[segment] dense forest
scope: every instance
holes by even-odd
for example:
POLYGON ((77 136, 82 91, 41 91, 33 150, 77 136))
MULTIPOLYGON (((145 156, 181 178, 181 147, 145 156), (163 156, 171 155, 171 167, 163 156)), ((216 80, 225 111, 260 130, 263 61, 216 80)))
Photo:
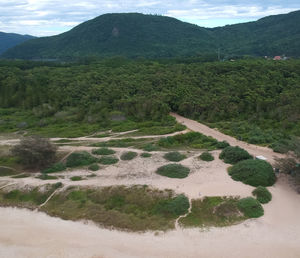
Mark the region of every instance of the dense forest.
POLYGON ((269 16, 257 21, 208 29, 169 17, 156 15, 145 15, 137 13, 125 13, 105 14, 83 23, 64 33, 55 36, 33 39, 8 50, 2 57, 7 58, 36 59, 48 59, 71 60, 84 57, 101 57, 124 56, 132 58, 144 57, 149 58, 162 58, 196 56, 206 58, 214 56, 215 60, 220 52, 220 58, 229 59, 234 56, 250 55, 255 56, 268 56, 285 55, 291 57, 300 57, 300 29, 298 25, 300 21, 300 10, 286 14, 269 16))
POLYGON ((12 33, 8 33, 0 32, 0 55, 8 49, 13 47, 30 39, 32 39, 35 37, 28 35, 23 35, 12 33))
POLYGON ((139 122, 152 121, 163 121, 171 110, 185 116, 202 121, 225 132, 250 142, 261 144, 269 144, 287 138, 291 135, 300 136, 300 60, 277 61, 261 60, 243 60, 232 62, 217 62, 203 63, 190 61, 138 60, 134 61, 122 58, 113 58, 86 64, 74 63, 70 64, 40 63, 17 61, 6 61, 0 62, 0 131, 16 131, 22 128, 47 127, 47 125, 64 121, 96 125, 98 129, 106 126, 114 118, 139 122))

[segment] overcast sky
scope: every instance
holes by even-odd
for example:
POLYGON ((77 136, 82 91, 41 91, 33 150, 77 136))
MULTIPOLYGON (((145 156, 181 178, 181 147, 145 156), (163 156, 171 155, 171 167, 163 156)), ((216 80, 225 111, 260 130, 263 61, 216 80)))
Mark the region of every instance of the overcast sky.
POLYGON ((66 0, 62 1, 58 0, 0 0, 0 31, 7 32, 12 32, 37 36, 55 35, 69 30, 80 23, 105 13, 136 12, 147 14, 157 14, 174 17, 181 20, 207 27, 213 27, 255 20, 265 16, 289 12, 300 9, 300 0, 294 0, 215 0, 130 0, 66 0))

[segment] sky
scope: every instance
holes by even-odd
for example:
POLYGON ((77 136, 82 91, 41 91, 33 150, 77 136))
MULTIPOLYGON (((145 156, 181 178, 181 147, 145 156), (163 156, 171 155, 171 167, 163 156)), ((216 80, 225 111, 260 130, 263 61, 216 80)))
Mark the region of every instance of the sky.
POLYGON ((55 35, 69 30, 75 26, 85 21, 106 13, 137 12, 147 14, 156 14, 173 17, 180 20, 196 24, 205 27, 214 27, 256 20, 265 16, 291 12, 300 9, 300 0, 294 0, 210 0, 115 0, 71 0, 67 1, 53 0, 0 0, 0 31, 38 36, 46 36, 55 35))

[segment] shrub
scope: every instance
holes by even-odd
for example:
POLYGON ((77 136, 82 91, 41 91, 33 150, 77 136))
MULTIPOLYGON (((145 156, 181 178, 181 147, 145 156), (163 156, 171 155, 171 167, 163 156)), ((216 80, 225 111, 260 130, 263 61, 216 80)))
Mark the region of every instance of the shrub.
POLYGON ((84 179, 80 176, 74 176, 69 179, 72 181, 80 181, 84 179))
POLYGON ((164 158, 170 161, 172 161, 177 162, 182 160, 186 158, 186 156, 178 152, 168 152, 170 153, 166 153, 164 156, 164 158))
POLYGON ((230 168, 229 169, 229 174, 232 178, 233 179, 237 181, 241 181, 246 184, 253 186, 270 186, 274 184, 276 180, 275 174, 272 167, 268 162, 261 160, 243 160, 245 161, 241 161, 230 168))
POLYGON ((42 173, 47 173, 45 174, 51 173, 60 172, 65 170, 66 168, 65 164, 64 164, 60 162, 58 163, 53 164, 51 167, 50 167, 42 171, 42 173))
POLYGON ((92 150, 92 154, 101 155, 108 155, 115 154, 115 151, 111 149, 105 148, 99 148, 101 149, 96 149, 92 150))
POLYGON ((220 159, 224 160, 225 163, 234 164, 242 160, 252 159, 253 157, 245 150, 237 146, 233 147, 232 146, 228 146, 222 151, 219 157, 220 159))
POLYGON ((257 218, 264 215, 264 211, 261 205, 258 201, 251 197, 247 197, 240 200, 239 200, 238 204, 238 208, 239 208, 241 212, 243 212, 246 217, 253 218, 257 218))
POLYGON ((143 150, 148 152, 157 151, 158 149, 158 147, 153 144, 149 143, 143 146, 143 150))
POLYGON ((21 164, 28 168, 44 168, 48 166, 54 162, 56 158, 56 153, 57 149, 56 146, 51 143, 48 139, 37 136, 29 136, 31 137, 26 137, 21 140, 20 143, 12 148, 12 153, 19 158, 21 164))
POLYGON ((169 164, 164 166, 163 166, 157 169, 156 173, 160 175, 172 178, 183 178, 187 177, 190 171, 190 169, 179 164, 169 164))
POLYGON ((118 162, 119 160, 119 159, 115 157, 108 156, 106 157, 102 157, 99 159, 99 163, 106 165, 114 164, 118 162))
POLYGON ((83 152, 75 152, 68 156, 66 163, 67 168, 68 167, 72 167, 83 166, 89 165, 97 161, 97 158, 94 157, 89 153, 85 151, 81 151, 83 152))
POLYGON ((264 204, 270 202, 272 198, 272 194, 268 191, 268 189, 262 186, 258 186, 252 193, 260 203, 264 204))
POLYGON ((54 180, 59 178, 55 176, 50 176, 46 174, 43 174, 37 177, 38 178, 42 180, 54 180))
POLYGON ((139 155, 144 158, 148 158, 152 156, 152 154, 150 153, 145 152, 139 155))
POLYGON ((208 152, 203 152, 199 157, 201 160, 206 161, 210 161, 214 160, 214 157, 208 152))
POLYGON ((223 142, 218 142, 216 145, 217 148, 219 149, 223 149, 231 145, 226 141, 221 141, 223 142))
POLYGON ((100 168, 98 164, 93 164, 89 166, 88 169, 92 171, 96 171, 100 169, 100 168))
POLYGON ((134 159, 137 155, 137 154, 136 152, 128 151, 130 152, 125 152, 121 155, 120 159, 121 157, 121 160, 130 160, 134 159))

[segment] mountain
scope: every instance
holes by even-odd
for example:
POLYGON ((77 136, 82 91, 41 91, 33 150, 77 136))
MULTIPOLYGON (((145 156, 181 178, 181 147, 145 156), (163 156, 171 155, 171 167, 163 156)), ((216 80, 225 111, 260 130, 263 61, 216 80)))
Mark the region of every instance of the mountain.
POLYGON ((30 39, 32 39, 35 37, 28 35, 23 35, 12 33, 8 33, 0 32, 0 55, 8 49, 13 47, 30 39))
POLYGON ((216 54, 218 48, 223 55, 278 55, 285 54, 289 56, 300 56, 300 26, 296 26, 300 23, 300 10, 292 13, 266 17, 257 21, 209 29, 180 21, 174 18, 154 15, 145 15, 137 13, 105 14, 81 24, 69 31, 56 36, 40 38, 28 41, 5 52, 1 57, 8 58, 39 59, 55 58, 59 59, 96 56, 101 57, 114 56, 139 57, 169 57, 216 54))

